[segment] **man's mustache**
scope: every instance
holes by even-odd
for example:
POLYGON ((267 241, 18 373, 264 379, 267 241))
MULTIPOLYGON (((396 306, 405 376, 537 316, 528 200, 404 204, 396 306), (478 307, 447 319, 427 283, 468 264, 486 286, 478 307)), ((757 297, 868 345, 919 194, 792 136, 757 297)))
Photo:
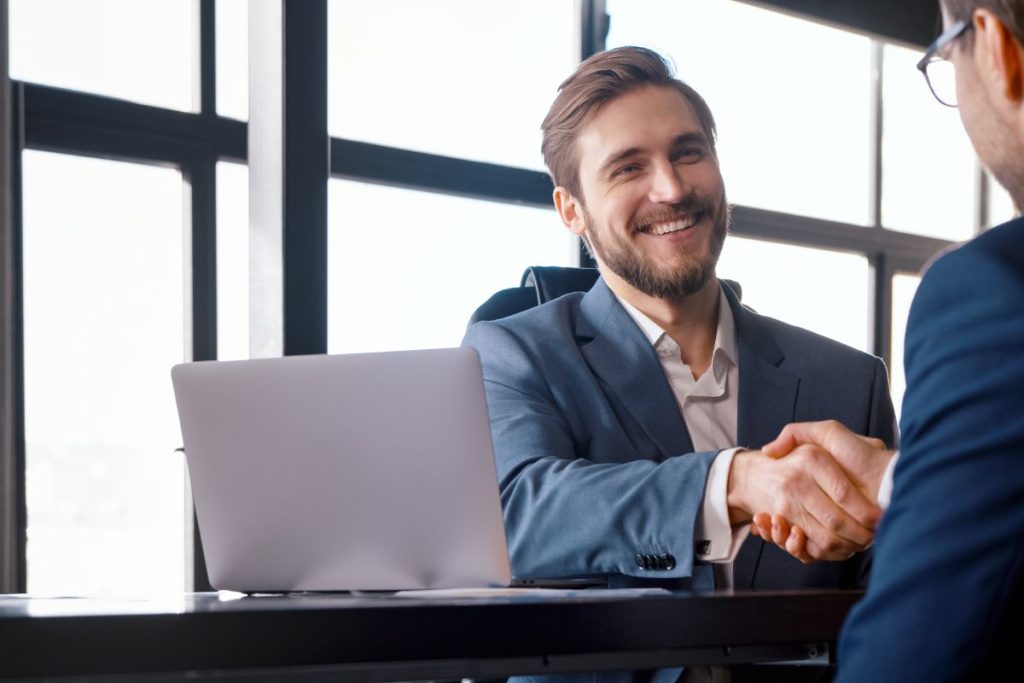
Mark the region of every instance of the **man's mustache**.
POLYGON ((630 228, 633 233, 645 230, 653 224, 676 220, 686 216, 692 216, 698 214, 708 214, 716 211, 717 206, 713 199, 703 194, 691 191, 679 201, 669 206, 663 207, 634 218, 630 223, 630 228))

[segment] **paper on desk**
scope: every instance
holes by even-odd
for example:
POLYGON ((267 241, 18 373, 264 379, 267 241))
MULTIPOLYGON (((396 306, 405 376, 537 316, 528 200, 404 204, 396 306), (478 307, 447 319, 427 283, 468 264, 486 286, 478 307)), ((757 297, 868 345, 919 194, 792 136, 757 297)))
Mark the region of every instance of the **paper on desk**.
POLYGON ((482 598, 509 597, 570 598, 613 599, 617 598, 669 594, 668 590, 660 588, 639 588, 617 589, 592 588, 584 589, 515 588, 499 587, 491 588, 442 589, 400 591, 393 594, 394 597, 425 599, 482 598))

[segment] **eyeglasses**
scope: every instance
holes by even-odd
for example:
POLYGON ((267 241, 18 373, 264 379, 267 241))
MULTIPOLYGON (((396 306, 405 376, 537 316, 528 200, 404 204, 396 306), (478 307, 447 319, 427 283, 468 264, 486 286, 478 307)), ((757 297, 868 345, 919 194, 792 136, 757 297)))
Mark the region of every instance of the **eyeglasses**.
POLYGON ((954 23, 936 39, 926 51, 922 59, 917 63, 917 67, 923 74, 932 93, 941 104, 952 107, 957 107, 955 72, 953 66, 948 60, 949 46, 974 26, 970 21, 961 20, 954 23))

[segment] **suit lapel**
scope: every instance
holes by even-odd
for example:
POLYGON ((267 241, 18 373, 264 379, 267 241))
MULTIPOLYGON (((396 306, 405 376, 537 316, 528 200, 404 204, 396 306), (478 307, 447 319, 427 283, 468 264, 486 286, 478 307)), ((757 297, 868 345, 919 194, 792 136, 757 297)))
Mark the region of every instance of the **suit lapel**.
POLYGON ((786 356, 776 343, 773 334, 758 315, 740 305, 730 290, 726 288, 727 297, 734 314, 739 356, 739 388, 737 426, 738 445, 756 449, 775 439, 783 427, 794 420, 800 378, 781 367, 786 356))
POLYGON ((581 313, 576 332, 581 353, 592 370, 618 399, 655 445, 662 459, 683 453, 692 452, 693 446, 675 399, 656 354, 649 341, 630 316, 621 306, 603 280, 599 279, 595 285, 585 296, 581 304, 581 313))
MULTIPOLYGON (((662 459, 693 451, 692 441, 656 354, 646 337, 615 298, 603 280, 599 279, 582 301, 576 333, 581 353, 593 371, 616 396, 659 450, 662 459)), ((785 357, 772 333, 757 314, 743 307, 729 288, 724 287, 734 317, 739 357, 739 388, 737 426, 738 445, 759 448, 774 439, 783 427, 794 420, 800 378, 781 368, 785 357)), ((752 587, 764 542, 751 537, 743 546, 734 564, 734 585, 738 588, 752 587)))
MULTIPOLYGON (((739 352, 739 388, 737 426, 738 445, 756 449, 775 439, 785 425, 794 421, 800 378, 781 368, 785 355, 776 343, 771 332, 758 315, 741 306, 727 286, 726 294, 734 314, 739 352)), ((758 562, 765 543, 759 539, 751 537, 743 545, 734 563, 734 586, 741 589, 753 588, 758 562)))

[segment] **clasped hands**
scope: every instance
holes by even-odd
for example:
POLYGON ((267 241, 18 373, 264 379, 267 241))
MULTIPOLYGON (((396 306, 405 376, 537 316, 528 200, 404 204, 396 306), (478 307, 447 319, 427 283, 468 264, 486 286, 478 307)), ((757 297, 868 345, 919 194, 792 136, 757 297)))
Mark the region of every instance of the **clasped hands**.
POLYGON ((881 440, 854 434, 836 421, 789 424, 775 440, 758 451, 740 451, 735 455, 730 469, 727 496, 731 524, 752 523, 751 532, 779 546, 804 563, 820 560, 842 560, 871 545, 882 512, 877 503, 879 486, 892 454, 881 440))

